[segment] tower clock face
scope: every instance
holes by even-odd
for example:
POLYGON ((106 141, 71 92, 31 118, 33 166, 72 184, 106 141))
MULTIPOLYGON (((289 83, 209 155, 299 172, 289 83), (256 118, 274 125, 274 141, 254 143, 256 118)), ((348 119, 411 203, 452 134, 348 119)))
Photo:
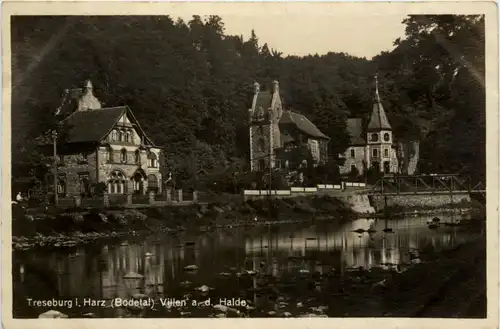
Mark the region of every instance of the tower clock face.
POLYGON ((385 133, 384 136, 384 141, 388 142, 389 140, 390 142, 390 134, 389 133, 385 133))

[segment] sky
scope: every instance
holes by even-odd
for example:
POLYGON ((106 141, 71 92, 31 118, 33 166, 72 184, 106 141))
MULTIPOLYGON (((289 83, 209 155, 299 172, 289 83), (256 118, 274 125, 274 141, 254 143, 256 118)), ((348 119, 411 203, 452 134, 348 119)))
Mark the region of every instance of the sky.
MULTIPOLYGON (((333 16, 323 15, 312 16, 306 15, 254 15, 250 16, 238 15, 220 15, 225 25, 226 34, 233 35, 243 35, 245 41, 250 37, 252 28, 258 37, 260 47, 266 42, 270 48, 275 49, 286 55, 296 55, 300 56, 317 53, 321 55, 330 52, 344 52, 354 56, 370 59, 383 51, 394 49, 393 42, 400 37, 404 37, 404 31, 405 25, 401 23, 406 16, 401 14, 379 15, 365 13, 355 15, 351 14, 342 16, 338 15, 333 16)), ((191 17, 182 17, 187 21, 191 17)))

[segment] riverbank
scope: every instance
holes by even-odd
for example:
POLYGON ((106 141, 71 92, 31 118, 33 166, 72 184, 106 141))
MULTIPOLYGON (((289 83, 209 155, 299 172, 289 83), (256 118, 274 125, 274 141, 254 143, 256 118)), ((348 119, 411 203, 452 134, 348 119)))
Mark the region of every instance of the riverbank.
POLYGON ((328 196, 299 197, 293 198, 251 200, 243 201, 238 196, 220 196, 220 200, 209 205, 195 205, 183 207, 166 207, 139 209, 122 209, 118 208, 100 209, 67 209, 63 211, 55 209, 33 212, 14 217, 12 224, 12 247, 17 250, 25 250, 37 247, 70 247, 80 244, 90 243, 98 239, 116 239, 130 235, 145 235, 155 232, 175 232, 189 230, 205 231, 223 227, 266 225, 281 223, 292 223, 317 220, 347 221, 354 218, 387 216, 392 217, 402 217, 410 215, 424 215, 453 213, 462 214, 467 213, 476 218, 484 218, 484 206, 478 203, 457 204, 447 209, 422 207, 416 208, 392 207, 376 214, 354 213, 351 205, 340 199, 328 196))
POLYGON ((339 221, 346 221, 356 216, 342 201, 326 196, 322 197, 302 197, 290 199, 262 200, 251 200, 244 202, 240 200, 230 200, 230 202, 220 202, 209 205, 196 205, 184 207, 167 207, 138 210, 112 209, 95 209, 91 210, 79 209, 70 209, 63 212, 50 211, 25 215, 13 220, 12 225, 13 236, 12 241, 13 250, 25 250, 38 247, 71 247, 76 245, 90 243, 98 239, 116 239, 132 235, 143 235, 155 232, 175 232, 189 230, 195 230, 204 231, 224 227, 267 225, 279 223, 294 223, 298 222, 329 219, 339 221))

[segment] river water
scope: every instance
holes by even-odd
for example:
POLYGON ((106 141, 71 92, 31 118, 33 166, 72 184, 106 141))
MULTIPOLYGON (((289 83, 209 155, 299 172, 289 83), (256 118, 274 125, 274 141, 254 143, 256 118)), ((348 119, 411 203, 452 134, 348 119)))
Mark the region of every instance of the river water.
MULTIPOLYGON (((221 303, 221 297, 229 307, 231 302, 252 305, 247 307, 252 316, 297 316, 314 312, 330 316, 348 316, 351 312, 343 301, 341 308, 332 306, 332 298, 343 295, 342 279, 356 268, 389 267, 399 264, 403 267, 413 262, 419 251, 436 250, 469 241, 479 234, 461 228, 441 225, 438 229, 429 229, 426 222, 432 217, 410 217, 401 219, 387 220, 360 219, 342 224, 325 221, 291 224, 220 229, 209 232, 187 232, 165 235, 153 235, 146 237, 53 250, 37 250, 14 252, 13 259, 14 318, 32 318, 49 309, 58 310, 72 317, 119 317, 134 316, 157 317, 203 317, 215 315, 213 305, 221 303), (125 301, 140 293, 152 297, 156 302, 154 307, 139 308, 111 307, 111 301, 120 298, 125 301), (34 305, 36 301, 68 301, 62 306, 34 305), (377 230, 373 234, 352 232, 357 229, 369 229, 377 230), (198 270, 187 271, 185 267, 194 265, 198 270), (386 227, 394 229, 392 233, 382 231, 386 227), (328 275, 338 279, 324 281, 328 275), (176 300, 179 305, 166 305, 176 300), (196 288, 206 286, 205 292, 196 288), (252 270, 261 274, 253 276, 252 270), (106 299, 105 305, 99 303, 106 299), (161 305, 160 297, 165 304, 161 305)), ((360 307, 377 307, 377 298, 365 294, 360 307)), ((448 217, 441 216, 442 221, 451 221, 448 217)))

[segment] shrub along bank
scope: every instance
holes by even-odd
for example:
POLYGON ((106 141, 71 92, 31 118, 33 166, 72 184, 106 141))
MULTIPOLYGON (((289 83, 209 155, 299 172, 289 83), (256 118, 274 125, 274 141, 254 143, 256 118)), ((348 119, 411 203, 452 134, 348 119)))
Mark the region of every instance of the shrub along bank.
POLYGON ((245 202, 240 199, 229 202, 216 202, 210 205, 196 205, 181 207, 148 208, 141 210, 119 209, 95 209, 88 211, 81 209, 72 209, 61 213, 47 212, 29 215, 25 214, 15 217, 12 223, 13 249, 27 249, 35 247, 57 247, 72 246, 82 243, 87 243, 102 238, 117 238, 124 235, 135 234, 147 234, 153 232, 167 232, 183 230, 207 230, 225 226, 234 226, 267 224, 279 222, 292 222, 326 218, 331 218, 335 220, 348 220, 354 213, 340 200, 326 196, 320 197, 303 197, 284 199, 250 200, 245 202))

